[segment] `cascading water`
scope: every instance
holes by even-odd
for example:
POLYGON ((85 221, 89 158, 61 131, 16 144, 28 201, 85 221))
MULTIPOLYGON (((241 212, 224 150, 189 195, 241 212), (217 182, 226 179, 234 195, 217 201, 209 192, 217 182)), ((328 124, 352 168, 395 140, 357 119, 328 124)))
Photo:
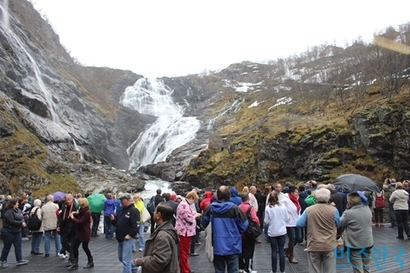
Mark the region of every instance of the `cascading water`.
POLYGON ((157 80, 151 80, 143 78, 138 80, 134 85, 127 88, 120 99, 120 103, 125 106, 133 109, 143 114, 148 114, 158 117, 156 121, 144 132, 135 140, 127 150, 130 162, 130 169, 149 164, 164 161, 172 151, 194 139, 196 134, 200 127, 200 122, 194 117, 183 117, 184 109, 179 105, 174 103, 171 96, 172 91, 161 82, 157 80))
POLYGON ((29 82, 30 85, 37 85, 36 91, 37 90, 41 92, 30 92, 26 90, 21 90, 29 97, 36 98, 40 101, 45 102, 50 114, 49 120, 47 126, 48 132, 56 137, 60 137, 60 139, 72 139, 74 147, 80 154, 82 160, 84 159, 80 149, 77 145, 73 136, 69 133, 67 128, 60 120, 58 113, 58 108, 53 99, 53 94, 47 87, 42 78, 42 73, 37 62, 28 50, 19 36, 14 33, 11 23, 16 23, 17 21, 14 17, 10 16, 8 9, 8 0, 0 1, 0 22, 6 36, 7 35, 12 44, 18 45, 20 51, 18 54, 22 59, 26 57, 25 63, 29 64, 33 71, 35 80, 31 81, 29 77, 22 80, 29 82))
MULTIPOLYGON (((58 124, 61 122, 57 113, 57 107, 53 100, 52 95, 44 83, 41 76, 41 72, 37 63, 35 60, 27 50, 20 38, 16 35, 10 27, 9 22, 8 5, 8 1, 6 0, 1 8, 1 13, 2 23, 4 22, 5 28, 9 34, 11 39, 13 39, 18 44, 20 48, 24 53, 25 56, 27 56, 33 70, 35 78, 40 90, 41 90, 43 95, 43 99, 47 102, 48 106, 51 116, 51 120, 58 124)), ((38 94, 32 94, 33 97, 38 96, 38 94)))
POLYGON ((2 24, 7 28, 9 28, 9 23, 8 6, 8 0, 4 0, 2 4, 1 6, 0 4, 0 20, 1 24, 2 24))

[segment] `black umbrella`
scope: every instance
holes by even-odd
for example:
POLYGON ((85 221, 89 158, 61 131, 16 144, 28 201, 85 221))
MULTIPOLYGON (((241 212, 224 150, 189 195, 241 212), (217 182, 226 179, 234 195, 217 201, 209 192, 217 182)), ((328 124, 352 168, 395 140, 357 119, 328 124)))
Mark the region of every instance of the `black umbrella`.
POLYGON ((374 181, 367 177, 361 175, 355 174, 343 174, 345 175, 341 175, 335 179, 334 185, 344 187, 348 189, 353 192, 356 191, 367 191, 378 192, 381 190, 380 189, 374 181))

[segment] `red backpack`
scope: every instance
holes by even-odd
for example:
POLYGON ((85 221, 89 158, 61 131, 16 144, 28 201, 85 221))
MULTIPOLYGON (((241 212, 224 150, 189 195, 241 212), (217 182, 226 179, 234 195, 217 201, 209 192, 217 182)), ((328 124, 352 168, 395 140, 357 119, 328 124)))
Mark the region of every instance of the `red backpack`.
POLYGON ((376 193, 375 206, 377 208, 385 208, 385 204, 386 206, 384 196, 382 193, 380 196, 377 194, 376 193))

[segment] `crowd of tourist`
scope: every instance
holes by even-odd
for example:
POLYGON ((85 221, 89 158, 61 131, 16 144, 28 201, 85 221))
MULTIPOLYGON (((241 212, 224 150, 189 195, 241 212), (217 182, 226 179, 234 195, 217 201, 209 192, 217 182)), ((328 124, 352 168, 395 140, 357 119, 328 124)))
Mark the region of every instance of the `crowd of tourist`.
POLYGON ((48 195, 44 201, 32 198, 31 194, 22 193, 18 198, 0 196, 3 249, 1 255, 1 267, 7 267, 8 254, 14 246, 17 267, 29 263, 22 256, 22 242, 31 236, 31 255, 51 256, 51 242, 54 237, 55 255, 63 259, 68 258, 67 271, 73 271, 79 269, 79 248, 81 244, 87 258, 85 269, 94 267, 94 260, 89 247, 91 237, 97 237, 101 214, 103 218, 104 234, 107 240, 116 238, 118 246, 118 259, 123 265, 123 273, 156 272, 194 273, 189 264, 189 257, 197 256, 195 248, 200 245, 199 234, 206 229, 209 245, 205 246, 216 273, 231 272, 252 272, 256 245, 264 239, 271 247, 271 272, 285 272, 286 258, 291 263, 298 263, 294 254, 295 245, 303 245, 307 256, 309 272, 336 272, 335 249, 339 249, 341 244, 348 250, 353 272, 370 272, 370 258, 373 246, 372 226, 384 229, 384 211, 388 210, 390 228, 397 228, 397 240, 410 239, 408 222, 410 203, 409 199, 410 181, 400 182, 387 178, 379 192, 350 191, 346 188, 309 181, 297 187, 291 183, 267 185, 260 189, 255 185, 245 187, 239 192, 235 187, 221 186, 215 191, 205 190, 201 195, 196 188, 183 197, 170 193, 164 193, 159 189, 149 202, 143 200, 139 194, 122 193, 117 196, 109 192, 97 203, 86 197, 67 193, 62 200, 55 201, 53 195, 48 195), (259 237, 250 235, 251 224, 257 224, 263 232, 259 237), (41 225, 33 229, 31 218, 37 218, 41 225), (132 259, 133 252, 142 252, 140 258, 132 259), (150 228, 150 236, 144 237, 146 230, 150 228), (41 244, 44 237, 44 253, 41 244))

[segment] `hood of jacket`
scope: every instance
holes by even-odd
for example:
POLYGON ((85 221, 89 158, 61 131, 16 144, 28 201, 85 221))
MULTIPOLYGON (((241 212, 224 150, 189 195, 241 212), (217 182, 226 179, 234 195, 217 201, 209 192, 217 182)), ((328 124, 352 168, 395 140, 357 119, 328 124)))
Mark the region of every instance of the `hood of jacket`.
POLYGON ((209 198, 210 199, 212 195, 212 192, 208 191, 207 190, 204 194, 204 198, 206 199, 209 198))
POLYGON ((212 205, 212 212, 214 212, 218 214, 223 214, 230 210, 233 206, 235 204, 229 201, 225 202, 221 202, 219 201, 217 202, 213 202, 212 205))
POLYGON ((230 190, 231 197, 238 197, 239 195, 237 189, 235 187, 231 187, 230 190))

